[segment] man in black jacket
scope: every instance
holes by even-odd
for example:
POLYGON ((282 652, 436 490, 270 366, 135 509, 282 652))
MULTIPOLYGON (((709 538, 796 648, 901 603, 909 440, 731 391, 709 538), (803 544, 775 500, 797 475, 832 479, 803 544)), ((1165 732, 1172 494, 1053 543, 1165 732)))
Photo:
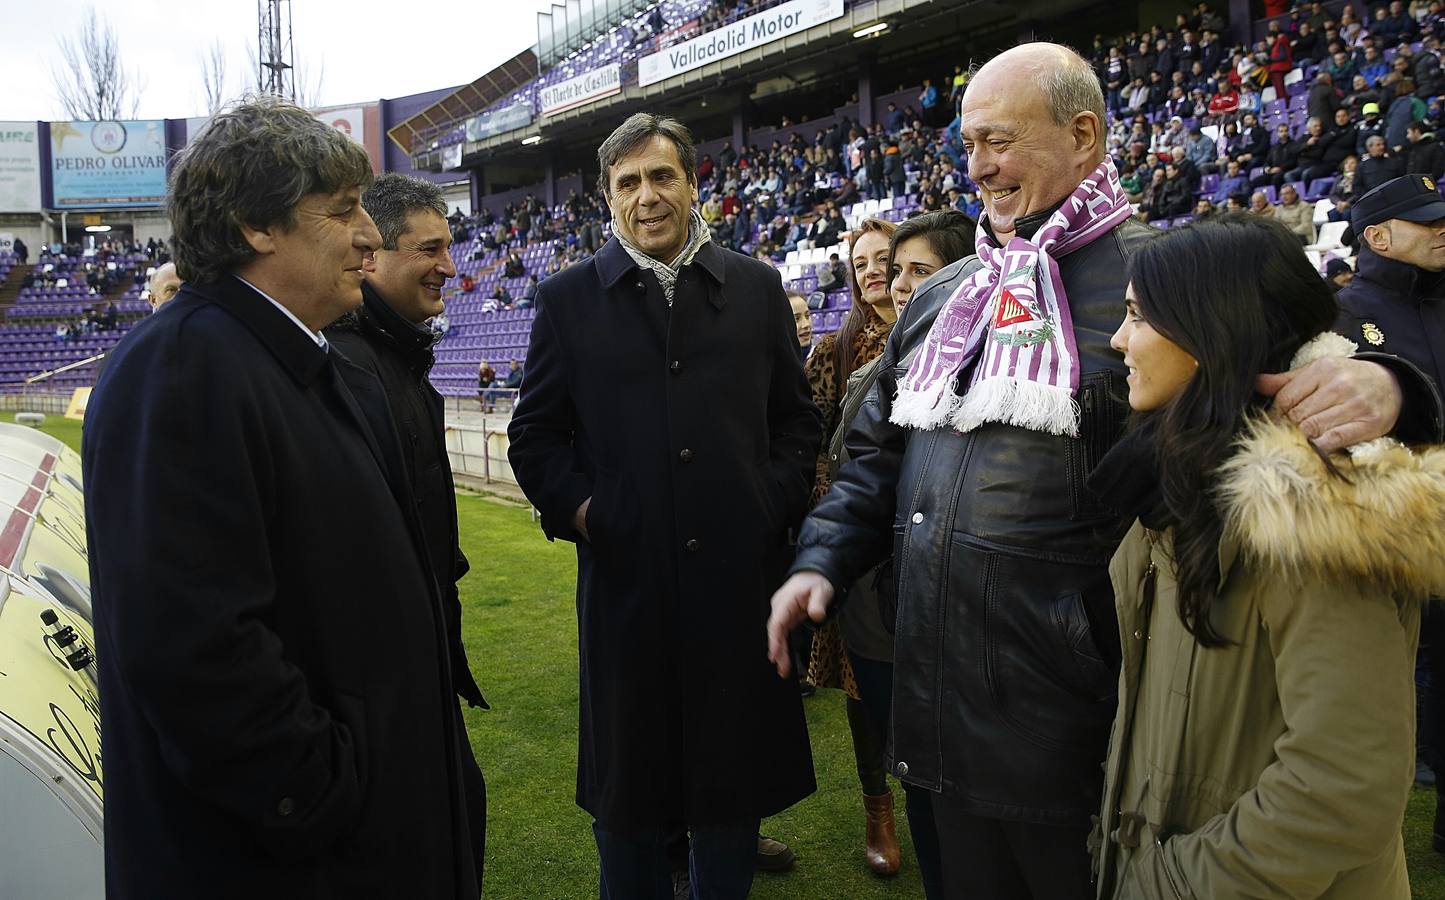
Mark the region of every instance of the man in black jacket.
POLYGON ((1358 192, 1365 193, 1403 174, 1403 160, 1389 153, 1387 149, 1385 138, 1380 135, 1370 135, 1366 145, 1367 155, 1359 161, 1356 178, 1358 192))
POLYGON ((1427 125, 1421 121, 1414 121, 1407 129, 1407 139, 1409 143, 1406 170, 1406 174, 1424 174, 1437 181, 1445 174, 1445 149, 1440 146, 1434 133, 1428 131, 1427 125))
MULTIPOLYGON (((426 181, 398 174, 382 174, 362 196, 362 205, 375 222, 382 241, 362 284, 363 305, 325 330, 330 341, 347 359, 379 379, 400 440, 404 470, 409 479, 444 610, 452 676, 457 695, 474 708, 487 706, 470 670, 461 639, 461 609, 457 584, 470 567, 460 548, 453 480, 445 443, 444 401, 426 377, 434 362, 432 348, 438 338, 427 321, 443 312, 442 289, 457 272, 450 255, 451 239, 440 189, 426 181)), ((480 878, 485 830, 485 783, 473 758, 462 769, 472 801, 477 870, 480 878)))
MULTIPOLYGON (((846 441, 852 457, 802 526, 792 578, 774 596, 769 631, 770 654, 782 672, 788 670, 787 632, 806 616, 820 622, 855 578, 892 552, 898 574, 892 757, 896 776, 932 791, 948 896, 1066 900, 1093 897, 1085 838, 1100 801, 1100 770, 1114 713, 1119 645, 1108 564, 1120 536, 1118 518, 1084 487, 1087 474, 1118 437, 1124 420, 1122 359, 1107 344, 1121 317, 1127 258, 1154 231, 1131 217, 1058 255, 1057 264, 1077 346, 1076 435, 995 418, 916 429, 893 422, 900 376, 929 336, 943 302, 983 265, 975 257, 946 267, 914 294, 883 352, 878 385, 859 413, 846 441)), ((996 247, 1032 241, 1077 188, 1104 163, 1104 99, 1087 64, 1066 47, 1027 43, 1007 51, 978 70, 964 99, 961 132, 969 152, 970 177, 983 191, 986 215, 980 223, 996 247)), ((1386 367, 1361 360, 1340 360, 1263 380, 1260 385, 1321 445, 1334 447, 1386 433, 1399 419, 1402 386, 1386 367)), ((988 314, 991 322, 1040 321, 1015 301, 988 314)), ((948 380, 935 409, 968 409, 948 380)), ((1430 435, 1438 435, 1438 403, 1428 411, 1430 435)), ((1035 326, 1024 338, 1056 332, 1035 326)), ((1033 277, 1022 261, 1014 272, 1033 277)))
POLYGON ((381 240, 359 197, 373 176, 365 151, 297 106, 266 98, 218 115, 173 163, 168 207, 182 287, 177 297, 126 335, 97 386, 84 433, 83 456, 105 759, 107 896, 114 900, 207 895, 225 898, 421 897, 476 900, 479 891, 462 768, 469 757, 452 679, 447 622, 385 398, 375 377, 332 350, 321 329, 362 303, 363 268, 381 240))

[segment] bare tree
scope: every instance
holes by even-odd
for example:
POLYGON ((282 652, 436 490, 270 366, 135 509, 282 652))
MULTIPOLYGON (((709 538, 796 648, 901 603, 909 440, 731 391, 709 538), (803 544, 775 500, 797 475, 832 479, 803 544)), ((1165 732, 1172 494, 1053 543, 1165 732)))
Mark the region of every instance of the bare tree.
POLYGON ((60 60, 51 64, 52 75, 62 107, 69 118, 90 121, 104 121, 135 117, 139 101, 140 87, 123 65, 117 34, 107 19, 97 14, 93 6, 88 8, 79 29, 73 36, 57 38, 60 60))
POLYGON ((214 116, 220 112, 230 97, 230 93, 227 86, 227 74, 226 55, 221 41, 218 39, 213 41, 209 47, 199 55, 201 70, 201 83, 204 95, 206 116, 214 116))
POLYGON ((304 60, 296 66, 293 76, 294 103, 306 109, 313 109, 320 105, 321 95, 323 90, 325 69, 323 60, 314 71, 314 78, 311 77, 313 73, 304 60))

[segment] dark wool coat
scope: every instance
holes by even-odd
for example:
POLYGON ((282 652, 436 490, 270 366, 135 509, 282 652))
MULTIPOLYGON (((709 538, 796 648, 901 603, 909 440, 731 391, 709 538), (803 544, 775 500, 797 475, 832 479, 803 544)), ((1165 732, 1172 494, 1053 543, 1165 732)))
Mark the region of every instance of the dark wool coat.
POLYGON ((708 243, 680 274, 671 310, 654 273, 639 268, 614 237, 588 262, 571 267, 541 283, 520 399, 509 430, 511 465, 550 537, 577 541, 580 680, 578 804, 610 828, 716 824, 775 814, 816 789, 797 685, 778 678, 765 656, 769 600, 787 564, 786 530, 804 514, 822 427, 794 348, 797 333, 776 269, 708 243), (590 496, 587 543, 572 527, 573 512, 590 496))
POLYGON ((466 746, 449 668, 445 623, 380 384, 334 352, 323 352, 285 316, 238 279, 185 285, 177 298, 126 336, 97 387, 86 425, 83 458, 107 774, 105 837, 108 898, 119 900, 194 896, 269 898, 387 897, 475 898, 478 893, 461 773, 466 746))

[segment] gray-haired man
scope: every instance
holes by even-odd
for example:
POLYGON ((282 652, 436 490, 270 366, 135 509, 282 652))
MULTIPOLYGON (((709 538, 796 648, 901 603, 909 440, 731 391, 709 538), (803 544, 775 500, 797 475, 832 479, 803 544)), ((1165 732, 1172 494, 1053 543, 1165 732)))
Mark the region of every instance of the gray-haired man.
POLYGON ((182 282, 178 274, 174 262, 167 262, 153 270, 147 282, 148 302, 153 312, 158 311, 161 306, 175 297, 181 286, 182 282))

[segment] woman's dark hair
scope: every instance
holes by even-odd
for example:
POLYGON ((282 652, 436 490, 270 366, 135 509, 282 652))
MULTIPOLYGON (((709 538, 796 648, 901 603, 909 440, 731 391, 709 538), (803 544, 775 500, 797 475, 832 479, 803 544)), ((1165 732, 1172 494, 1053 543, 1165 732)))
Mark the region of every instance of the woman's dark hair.
POLYGON ((874 232, 882 234, 885 239, 890 238, 897 227, 894 223, 878 218, 869 217, 864 219, 854 230, 849 242, 846 265, 851 298, 851 306, 847 319, 837 335, 834 351, 835 357, 835 377, 838 398, 843 396, 847 380, 858 365, 853 346, 855 336, 865 323, 870 313, 869 304, 864 300, 852 262, 852 254, 858 240, 867 233, 874 232))
POLYGON ((1333 293, 1308 260, 1296 237, 1279 222, 1246 214, 1231 214, 1173 229, 1146 243, 1129 259, 1128 272, 1140 315, 1151 327, 1197 360, 1200 368, 1177 397, 1158 410, 1133 415, 1130 427, 1149 430, 1157 457, 1162 500, 1173 523, 1178 615, 1203 647, 1226 644, 1209 620, 1220 578, 1218 550, 1224 527, 1215 490, 1216 475, 1250 414, 1264 405, 1254 386, 1257 374, 1284 371, 1301 344, 1332 327, 1338 313, 1333 293))
POLYGON ((955 209, 946 209, 934 212, 918 214, 900 223, 891 237, 887 264, 890 278, 895 266, 894 260, 897 248, 907 241, 919 237, 926 238, 931 250, 946 265, 971 255, 975 252, 976 222, 966 214, 955 209))

